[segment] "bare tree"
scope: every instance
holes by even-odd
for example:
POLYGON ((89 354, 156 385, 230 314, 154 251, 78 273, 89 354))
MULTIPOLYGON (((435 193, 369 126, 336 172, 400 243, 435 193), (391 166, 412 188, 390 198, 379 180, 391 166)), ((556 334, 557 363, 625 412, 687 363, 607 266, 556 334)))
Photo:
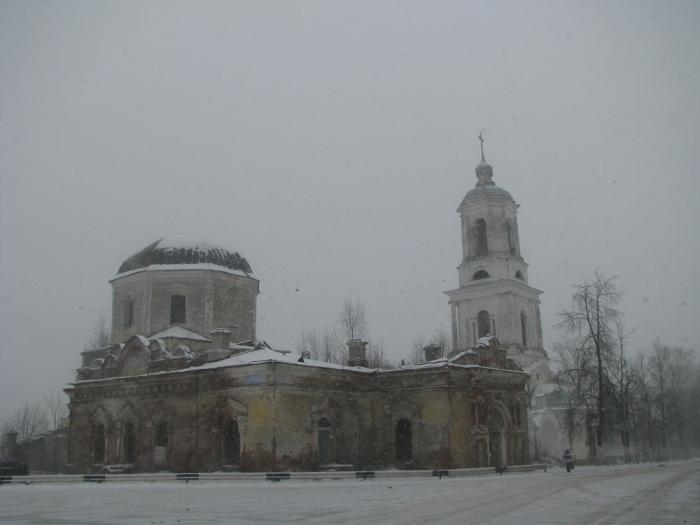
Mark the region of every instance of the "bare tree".
POLYGON ((594 278, 575 286, 572 298, 572 308, 561 313, 562 321, 557 325, 573 333, 578 333, 582 335, 585 346, 593 351, 595 359, 594 369, 596 376, 596 398, 595 415, 597 419, 596 442, 599 447, 603 444, 603 437, 608 430, 606 414, 606 381, 604 363, 610 354, 613 343, 613 325, 619 314, 615 307, 622 297, 616 285, 616 277, 608 277, 596 269, 594 278))
POLYGON ((364 307, 357 298, 345 298, 340 317, 340 322, 342 333, 346 340, 349 339, 364 338, 366 335, 366 324, 365 311, 364 307))
POLYGON ((100 313, 92 328, 92 333, 90 338, 86 344, 84 350, 90 350, 99 348, 103 348, 109 345, 111 341, 111 336, 106 318, 104 314, 100 313))
POLYGON ((17 432, 17 443, 23 443, 29 441, 38 436, 47 430, 47 425, 46 416, 44 411, 38 403, 26 403, 23 407, 19 409, 7 420, 3 423, 3 432, 6 434, 10 432, 17 432))
POLYGON ((67 406, 67 400, 65 394, 60 390, 52 390, 43 394, 45 404, 48 415, 48 422, 52 431, 58 431, 63 429, 65 420, 68 413, 67 406))
POLYGON ((632 429, 632 416, 635 399, 636 379, 633 372, 632 366, 626 354, 626 343, 631 333, 626 332, 622 319, 618 317, 615 321, 615 351, 609 357, 607 365, 608 378, 611 384, 611 395, 615 412, 614 424, 617 428, 624 450, 625 462, 631 462, 630 436, 632 429))

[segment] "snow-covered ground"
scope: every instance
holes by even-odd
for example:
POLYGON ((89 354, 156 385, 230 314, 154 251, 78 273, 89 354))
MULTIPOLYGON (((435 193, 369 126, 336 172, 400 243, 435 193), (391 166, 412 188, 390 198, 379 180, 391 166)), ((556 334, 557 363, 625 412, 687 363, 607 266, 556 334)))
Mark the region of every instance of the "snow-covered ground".
POLYGON ((0 487, 0 522, 15 524, 120 524, 288 523, 407 524, 411 523, 468 524, 700 524, 700 460, 680 463, 603 467, 579 467, 569 475, 560 469, 534 473, 442 479, 437 478, 376 480, 308 481, 289 480, 276 483, 260 481, 231 482, 151 483, 139 482, 13 485, 0 487))

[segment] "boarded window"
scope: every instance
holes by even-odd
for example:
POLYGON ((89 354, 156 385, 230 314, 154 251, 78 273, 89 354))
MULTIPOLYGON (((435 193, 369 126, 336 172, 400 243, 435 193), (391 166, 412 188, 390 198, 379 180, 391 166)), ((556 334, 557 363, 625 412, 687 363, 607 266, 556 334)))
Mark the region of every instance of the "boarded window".
POLYGON ((488 252, 487 227, 485 219, 480 218, 476 220, 475 229, 476 227, 476 255, 486 255, 488 252))
POLYGON ((124 463, 136 463, 136 437, 134 429, 134 425, 131 423, 127 423, 125 426, 123 441, 124 459, 124 463))
POLYGON ((325 418, 321 418, 318 423, 318 448, 319 464, 323 465, 331 463, 331 454, 330 431, 330 422, 325 418))
POLYGON ((101 424, 99 424, 94 427, 93 434, 93 455, 95 463, 104 463, 105 457, 105 439, 104 426, 101 424))
POLYGON ((170 308, 170 324, 179 323, 186 323, 186 297, 183 295, 171 295, 170 308))
POLYGON ((485 337, 491 333, 491 322, 489 313, 485 310, 483 310, 478 313, 477 317, 478 333, 478 337, 485 337))
POLYGON ((240 465, 240 437, 238 424, 236 420, 229 420, 224 424, 223 433, 223 450, 224 462, 228 465, 240 465))
POLYGON ((411 422, 406 419, 402 419, 397 423, 396 430, 396 458, 398 462, 408 462, 412 460, 412 435, 411 422))

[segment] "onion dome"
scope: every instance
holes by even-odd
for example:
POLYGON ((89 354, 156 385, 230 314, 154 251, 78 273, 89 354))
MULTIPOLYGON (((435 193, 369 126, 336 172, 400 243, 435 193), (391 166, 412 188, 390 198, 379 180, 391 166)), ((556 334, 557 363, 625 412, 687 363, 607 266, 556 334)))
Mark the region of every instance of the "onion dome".
POLYGON ((119 268, 118 275, 124 273, 156 266, 167 265, 179 265, 191 268, 196 265, 200 268, 207 268, 211 266, 218 266, 230 270, 239 271, 248 276, 252 275, 253 271, 247 260, 238 253, 212 244, 206 241, 176 237, 164 237, 154 242, 124 261, 119 268))
POLYGON ((495 185, 493 178, 493 168, 485 159, 483 148, 483 137, 479 135, 481 142, 481 160, 475 169, 477 180, 476 187, 468 192, 461 203, 463 204, 481 197, 498 197, 515 202, 509 192, 495 185))

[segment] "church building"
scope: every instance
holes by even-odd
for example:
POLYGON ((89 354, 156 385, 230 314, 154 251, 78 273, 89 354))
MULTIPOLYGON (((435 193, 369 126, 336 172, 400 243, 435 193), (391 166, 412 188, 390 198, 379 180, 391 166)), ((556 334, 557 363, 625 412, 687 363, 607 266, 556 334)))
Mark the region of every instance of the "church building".
POLYGON ((162 238, 124 260, 113 280, 112 345, 83 352, 75 382, 66 390, 70 400, 70 465, 75 472, 85 472, 119 464, 138 470, 208 471, 213 470, 270 471, 328 469, 488 467, 529 463, 527 375, 518 364, 543 355, 537 290, 527 285, 527 267, 519 252, 515 204, 509 194, 492 184, 492 169, 482 158, 477 170, 477 187, 468 193, 459 209, 463 234, 463 261, 459 268, 459 289, 448 292, 452 317, 453 349, 448 354, 427 346, 425 363, 394 369, 368 368, 364 341, 348 340, 349 360, 343 365, 313 360, 306 356, 256 339, 256 305, 260 287, 249 262, 237 252, 199 240, 162 238))

